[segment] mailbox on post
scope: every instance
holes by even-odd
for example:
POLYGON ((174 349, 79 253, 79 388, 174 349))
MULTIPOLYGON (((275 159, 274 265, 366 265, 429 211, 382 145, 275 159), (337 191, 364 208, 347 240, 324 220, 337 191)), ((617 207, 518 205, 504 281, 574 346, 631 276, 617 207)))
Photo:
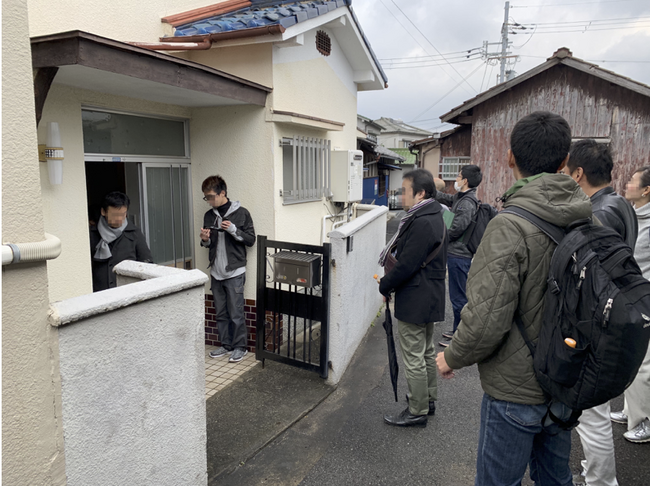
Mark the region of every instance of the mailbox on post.
POLYGON ((275 263, 274 268, 274 281, 287 284, 308 287, 313 287, 321 284, 321 255, 303 253, 288 251, 282 251, 272 255, 275 263))

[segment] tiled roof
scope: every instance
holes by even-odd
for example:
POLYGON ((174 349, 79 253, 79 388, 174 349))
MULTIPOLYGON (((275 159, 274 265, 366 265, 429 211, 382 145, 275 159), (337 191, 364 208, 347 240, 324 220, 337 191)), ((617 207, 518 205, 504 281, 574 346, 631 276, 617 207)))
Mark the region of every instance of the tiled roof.
POLYGON ((395 153, 403 158, 403 162, 400 163, 402 164, 416 164, 416 155, 411 153, 408 148, 392 148, 391 151, 395 152, 395 153))
POLYGON ((330 11, 348 4, 349 0, 313 0, 300 2, 274 1, 253 1, 251 6, 178 26, 175 30, 175 36, 189 36, 210 34, 279 24, 285 28, 290 27, 298 23, 324 14, 330 11))

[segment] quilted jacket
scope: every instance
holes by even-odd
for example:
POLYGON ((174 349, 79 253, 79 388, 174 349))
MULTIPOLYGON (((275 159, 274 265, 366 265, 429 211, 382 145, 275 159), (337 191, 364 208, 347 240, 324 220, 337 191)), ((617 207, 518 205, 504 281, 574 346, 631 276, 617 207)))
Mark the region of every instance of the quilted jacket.
MULTIPOLYGON (((461 312, 461 321, 450 345, 444 352, 447 363, 453 370, 478 363, 482 387, 486 393, 497 399, 522 404, 542 404, 545 398, 535 378, 530 352, 514 321, 514 313, 518 312, 527 330, 528 335, 535 343, 541 326, 547 275, 555 243, 532 224, 516 215, 499 214, 489 223, 471 266, 466 287, 468 302, 461 312)), ((504 209, 512 205, 519 206, 554 224, 564 227, 576 220, 592 216, 591 202, 574 181, 564 174, 545 174, 540 176, 518 181, 504 196, 504 209)))

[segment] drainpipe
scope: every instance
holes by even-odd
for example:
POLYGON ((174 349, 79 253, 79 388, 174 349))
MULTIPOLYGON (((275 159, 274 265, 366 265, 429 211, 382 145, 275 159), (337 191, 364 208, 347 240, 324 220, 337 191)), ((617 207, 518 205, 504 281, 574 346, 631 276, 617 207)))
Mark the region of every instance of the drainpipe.
POLYGON ((16 244, 10 243, 2 245, 2 265, 48 260, 57 258, 61 252, 61 242, 59 238, 45 232, 45 240, 38 242, 22 243, 16 244))

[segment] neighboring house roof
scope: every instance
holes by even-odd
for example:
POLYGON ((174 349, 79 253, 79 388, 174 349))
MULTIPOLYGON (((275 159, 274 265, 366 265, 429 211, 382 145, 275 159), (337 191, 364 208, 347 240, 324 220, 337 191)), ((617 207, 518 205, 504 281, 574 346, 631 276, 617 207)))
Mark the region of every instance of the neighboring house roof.
POLYGON ((472 108, 555 66, 561 64, 597 77, 645 96, 650 97, 650 86, 638 82, 580 59, 573 57, 571 51, 567 48, 560 48, 544 63, 506 82, 497 85, 458 106, 440 117, 442 122, 463 123, 462 117, 472 108))
POLYGON ((357 113, 357 117, 358 121, 360 121, 364 124, 366 128, 370 126, 379 129, 380 131, 383 130, 383 126, 382 126, 371 119, 362 115, 358 114, 357 113))
POLYGON ((281 34, 294 25, 319 17, 339 8, 347 7, 372 60, 387 87, 387 77, 382 68, 365 35, 351 6, 351 0, 317 0, 303 1, 271 0, 230 0, 215 5, 163 18, 163 22, 169 23, 175 27, 174 37, 163 37, 160 41, 210 36, 226 33, 231 33, 238 38, 259 35, 261 29, 266 34, 281 34))
POLYGON ((441 134, 439 133, 434 133, 433 135, 420 139, 411 142, 409 145, 410 146, 414 147, 431 143, 439 143, 440 137, 441 139, 441 134))
POLYGON ((417 161, 416 160, 416 155, 411 153, 408 148, 393 148, 389 150, 391 150, 398 154, 398 155, 402 157, 403 162, 401 163, 406 165, 410 164, 415 165, 417 161))
POLYGON ((375 155, 385 158, 395 160, 401 162, 405 160, 402 156, 391 150, 369 139, 361 137, 356 137, 361 143, 362 146, 365 150, 374 152, 375 155))
POLYGON ((427 136, 432 135, 432 132, 427 131, 411 125, 407 124, 402 121, 386 117, 383 117, 374 121, 383 127, 383 133, 390 133, 395 132, 408 134, 412 135, 427 136))

